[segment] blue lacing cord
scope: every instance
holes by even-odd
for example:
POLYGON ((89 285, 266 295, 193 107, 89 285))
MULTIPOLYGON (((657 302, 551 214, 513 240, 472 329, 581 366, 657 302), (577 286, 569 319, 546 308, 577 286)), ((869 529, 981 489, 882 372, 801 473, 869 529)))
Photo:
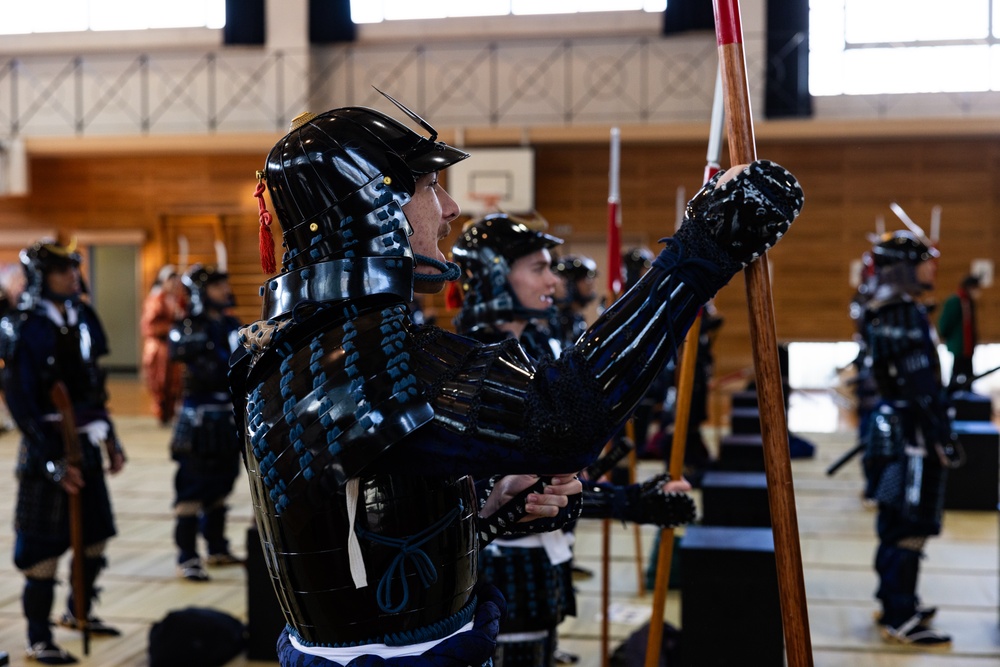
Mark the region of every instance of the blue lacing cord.
POLYGON ((379 643, 389 646, 404 646, 423 643, 440 639, 456 632, 469 622, 473 620, 478 603, 478 597, 473 594, 463 608, 450 616, 429 625, 406 631, 400 631, 373 638, 350 642, 330 643, 312 642, 305 640, 295 628, 290 625, 286 625, 287 632, 301 644, 310 647, 349 648, 379 643))
POLYGON ((437 521, 419 533, 406 538, 395 538, 377 534, 360 528, 357 532, 359 537, 381 545, 398 548, 399 551, 381 578, 377 590, 377 601, 380 609, 386 613, 397 613, 405 608, 409 600, 409 586, 407 579, 406 563, 408 559, 412 562, 425 589, 437 581, 437 572, 429 557, 420 547, 425 543, 439 534, 463 512, 463 504, 460 500, 458 507, 451 510, 437 521), (394 576, 398 571, 402 586, 402 600, 396 605, 392 606, 392 584, 394 576))
POLYGON ((461 275, 461 270, 459 266, 452 262, 442 262, 439 260, 415 253, 414 258, 418 265, 427 265, 439 271, 438 275, 414 273, 414 280, 436 283, 454 281, 458 279, 461 275))

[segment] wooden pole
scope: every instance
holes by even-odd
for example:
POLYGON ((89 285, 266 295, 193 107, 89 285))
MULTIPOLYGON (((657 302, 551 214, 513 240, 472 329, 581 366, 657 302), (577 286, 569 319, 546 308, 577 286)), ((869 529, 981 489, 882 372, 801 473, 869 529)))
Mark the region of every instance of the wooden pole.
POLYGON ((602 551, 603 555, 601 573, 602 582, 601 593, 601 635, 600 639, 601 655, 601 667, 608 667, 610 663, 610 621, 609 617, 610 595, 610 519, 602 519, 602 551))
MULTIPOLYGON (((790 462, 787 428, 778 356, 767 258, 765 254, 745 269, 745 278, 765 462, 787 662, 790 667, 812 666, 812 653, 790 462)), ((747 79, 738 0, 713 0, 715 13, 718 49, 724 84, 730 156, 732 165, 748 163, 756 159, 756 153, 747 79)))
MULTIPOLYGON (((67 493, 68 500, 70 536, 72 555, 71 583, 74 601, 74 613, 77 626, 83 633, 83 649, 85 655, 89 655, 89 630, 86 609, 86 596, 84 572, 84 544, 82 507, 80 493, 67 493)), ((52 387, 50 395, 54 405, 61 416, 61 426, 66 464, 82 471, 82 454, 77 433, 72 404, 67 388, 63 382, 57 381, 52 387)))
MULTIPOLYGON (((699 312, 687 334, 683 348, 679 375, 676 385, 676 404, 672 445, 669 467, 669 475, 672 480, 678 480, 682 476, 694 377, 701 323, 701 313, 699 312)), ((645 667, 658 667, 662 642, 663 621, 671 567, 674 536, 674 529, 671 527, 661 528, 657 561, 656 575, 645 663, 645 667)))
MULTIPOLYGON (((687 335, 681 358, 680 368, 676 384, 676 399, 674 428, 668 473, 673 480, 681 479, 687 439, 695 373, 703 311, 699 311, 687 335)), ((658 666, 662 640, 662 629, 666 596, 668 590, 673 550, 674 532, 672 528, 661 530, 657 562, 656 579, 645 665, 651 667, 658 666)), ((724 127, 724 112, 721 67, 717 72, 703 182, 707 182, 721 169, 719 165, 724 127)), ((681 227, 683 206, 678 203, 677 229, 681 227)))
MULTIPOLYGON (((639 523, 633 523, 633 538, 635 554, 635 560, 637 579, 637 597, 643 597, 646 591, 645 580, 643 569, 641 531, 639 523)), ((629 473, 628 480, 629 484, 637 483, 637 472, 638 458, 635 452, 639 445, 638 437, 645 439, 645 434, 640 435, 636 433, 634 421, 630 419, 626 425, 626 432, 633 445, 627 456, 629 473)))

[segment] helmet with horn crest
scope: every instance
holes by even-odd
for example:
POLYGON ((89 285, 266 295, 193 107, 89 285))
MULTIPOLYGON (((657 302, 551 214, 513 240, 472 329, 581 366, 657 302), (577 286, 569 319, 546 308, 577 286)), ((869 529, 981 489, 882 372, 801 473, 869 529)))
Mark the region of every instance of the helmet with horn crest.
POLYGON ((423 136, 379 111, 362 107, 337 108, 319 115, 303 114, 294 120, 290 132, 273 147, 267 158, 264 176, 283 234, 283 272, 263 289, 265 319, 289 312, 302 298, 322 302, 364 297, 373 293, 392 293, 406 301, 412 300, 414 259, 408 239, 413 231, 401 209, 413 196, 417 177, 442 170, 469 155, 437 140, 437 132, 428 123, 394 99, 384 95, 430 136, 423 136))

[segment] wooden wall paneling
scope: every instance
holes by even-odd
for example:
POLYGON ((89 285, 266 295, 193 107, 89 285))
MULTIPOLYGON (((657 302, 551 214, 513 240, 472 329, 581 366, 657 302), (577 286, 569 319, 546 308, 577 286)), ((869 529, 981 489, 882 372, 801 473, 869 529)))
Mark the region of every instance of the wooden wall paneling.
MULTIPOLYGON (((884 215, 888 229, 901 229, 888 205, 896 200, 921 224, 928 223, 932 206, 943 206, 939 282, 931 297, 939 302, 952 293, 974 258, 1000 258, 1000 136, 881 137, 872 132, 830 137, 760 132, 758 155, 778 161, 798 175, 807 195, 802 217, 770 257, 778 340, 845 340, 852 334, 846 308, 854 290, 848 284, 850 265, 870 246, 867 236, 875 230, 875 216, 884 215)), ((202 223, 222 224, 234 287, 238 287, 241 319, 255 318, 260 309, 256 289, 265 279, 259 269, 254 171, 262 166, 268 145, 255 154, 212 152, 184 154, 29 154, 32 190, 26 197, 0 198, 0 226, 22 230, 58 230, 65 241, 75 231, 90 229, 140 229, 148 235, 143 255, 146 289, 163 261, 176 261, 176 235, 182 228, 192 242, 192 261, 215 262, 211 233, 199 231, 202 223)), ((651 132, 631 141, 623 131, 622 162, 623 236, 658 249, 657 240, 673 232, 677 186, 692 196, 700 186, 706 142, 689 136, 658 141, 651 132)), ((606 232, 608 146, 603 132, 582 133, 583 141, 556 140, 536 142, 536 207, 550 221, 552 232, 591 247, 602 242, 606 232)), ((717 374, 750 363, 742 276, 737 276, 716 301, 726 321, 716 344, 717 374)), ((1000 286, 985 289, 980 304, 980 332, 983 342, 1000 341, 1000 286)), ((446 312, 442 295, 424 300, 446 328, 454 312, 446 312)), ((456 223, 445 247, 457 236, 460 225, 456 223)), ((276 251, 280 255, 280 233, 275 225, 276 251)))
MULTIPOLYGON (((930 209, 942 205, 943 256, 935 300, 951 294, 973 257, 997 257, 993 229, 996 225, 998 179, 997 141, 967 140, 866 140, 777 142, 760 144, 759 155, 777 160, 797 174, 807 195, 802 217, 771 255, 778 340, 849 340, 853 330, 847 311, 854 290, 849 283, 851 263, 870 247, 868 235, 874 232, 876 215, 883 215, 889 230, 902 228, 889 208, 889 202, 898 201, 929 231, 930 209), (989 159, 968 165, 970 151, 987 155, 989 159), (985 231, 972 220, 992 220, 985 231)), ((650 144, 622 146, 622 208, 626 228, 654 241, 670 233, 674 214, 673 197, 677 184, 684 184, 689 197, 696 192, 705 148, 694 144, 667 146, 650 144)), ((568 147, 561 145, 536 147, 538 208, 555 225, 570 225, 576 234, 603 234, 605 227, 607 146, 597 145, 568 147)), ((716 299, 726 321, 717 343, 718 372, 726 373, 750 362, 742 280, 738 276, 716 299)), ((981 306, 981 333, 984 340, 999 338, 996 297, 986 290, 981 306)))
MULTIPOLYGON (((259 250, 259 219, 254 212, 221 216, 226 242, 229 253, 229 267, 230 281, 236 302, 233 314, 243 323, 250 323, 261 319, 261 308, 260 289, 271 276, 264 274, 261 266, 259 250)), ((282 251, 281 243, 282 237, 276 225, 271 225, 275 243, 275 253, 279 263, 282 251)))

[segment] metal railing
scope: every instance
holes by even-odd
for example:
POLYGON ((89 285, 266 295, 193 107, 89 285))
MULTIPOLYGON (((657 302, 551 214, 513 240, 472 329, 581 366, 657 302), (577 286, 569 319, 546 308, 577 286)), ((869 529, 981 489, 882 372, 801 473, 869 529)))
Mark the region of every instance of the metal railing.
MULTIPOLYGON (((297 52, 231 47, 209 52, 164 52, 0 57, 0 137, 183 134, 283 131, 289 120, 307 107, 315 110, 344 105, 383 105, 372 85, 386 91, 438 125, 468 127, 618 123, 631 124, 706 121, 711 106, 717 57, 714 38, 701 34, 676 38, 626 37, 421 44, 417 46, 355 45, 314 48, 297 52)), ((747 39, 747 51, 752 91, 762 91, 763 41, 760 35, 747 39)))

